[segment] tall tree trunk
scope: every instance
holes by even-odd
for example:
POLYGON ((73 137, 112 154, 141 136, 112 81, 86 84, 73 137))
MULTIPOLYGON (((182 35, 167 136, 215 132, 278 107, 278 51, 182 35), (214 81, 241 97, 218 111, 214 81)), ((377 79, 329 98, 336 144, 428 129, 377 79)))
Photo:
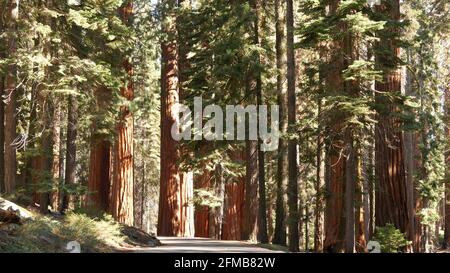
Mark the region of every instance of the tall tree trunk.
MULTIPOLYGON (((114 166, 113 171, 113 176, 110 205, 109 209, 114 219, 122 223, 132 226, 134 222, 134 206, 133 202, 134 194, 134 170, 133 166, 134 154, 134 147, 133 143, 134 131, 134 121, 133 114, 127 106, 122 106, 117 130, 118 132, 113 154, 114 158, 113 162, 114 166)), ((126 59, 123 63, 124 68, 128 75, 128 82, 126 86, 121 88, 121 96, 128 101, 134 100, 134 88, 132 80, 133 72, 132 64, 130 59, 126 59)), ((121 17, 125 25, 129 26, 132 24, 133 8, 133 2, 128 0, 120 10, 121 17)))
MULTIPOLYGON (((398 120, 389 115, 396 111, 395 106, 387 106, 387 109, 378 113, 378 118, 376 140, 376 176, 378 182, 376 196, 376 226, 384 226, 389 223, 393 224, 404 233, 407 233, 407 238, 412 239, 411 221, 408 209, 407 187, 404 162, 404 138, 398 120)), ((387 92, 392 93, 401 91, 401 73, 396 69, 385 73, 383 82, 376 82, 376 90, 379 92, 387 92)), ((379 8, 379 11, 389 16, 393 21, 400 21, 400 5, 398 0, 386 2, 379 8)), ((384 50, 389 52, 394 57, 398 57, 400 53, 399 48, 395 41, 389 38, 383 38, 380 43, 384 50)), ((385 63, 383 56, 377 56, 377 63, 385 63)), ((383 97, 379 95, 377 95, 378 104, 383 104, 383 97)))
MULTIPOLYGON (((62 116, 63 115, 60 103, 56 102, 59 105, 55 105, 54 110, 52 121, 52 129, 51 133, 52 141, 52 156, 53 154, 51 173, 53 182, 59 184, 60 179, 61 175, 60 168, 60 164, 61 146, 62 142, 61 134, 63 125, 62 116)), ((59 206, 58 207, 59 199, 59 191, 53 191, 49 193, 50 195, 50 205, 54 210, 58 210, 59 206)))
MULTIPOLYGON (((416 212, 416 207, 420 204, 420 200, 416 200, 419 196, 416 188, 418 185, 415 176, 417 172, 418 163, 416 157, 420 152, 417 139, 419 135, 417 132, 404 132, 404 143, 403 141, 404 148, 405 170, 407 195, 407 206, 409 219, 415 219, 410 222, 410 228, 412 236, 412 247, 415 252, 420 252, 421 230, 418 226, 420 224, 416 212)), ((404 74, 404 79, 403 83, 405 96, 417 96, 414 91, 413 86, 413 76, 409 70, 405 69, 404 74)), ((407 60, 409 64, 412 58, 410 50, 407 50, 407 60)))
POLYGON ((363 171, 363 156, 361 153, 361 148, 357 146, 355 159, 356 171, 355 178, 356 176, 355 195, 355 250, 359 253, 367 253, 367 240, 369 232, 368 231, 368 223, 366 215, 368 212, 368 198, 364 184, 363 171))
POLYGON ((355 178, 357 174, 355 170, 356 170, 356 158, 354 143, 353 139, 350 132, 347 133, 346 139, 347 147, 346 151, 347 155, 345 171, 345 253, 354 253, 355 249, 355 212, 356 214, 355 205, 355 178))
MULTIPOLYGON (((260 138, 258 141, 258 188, 258 205, 257 228, 257 240, 262 243, 268 243, 267 224, 266 190, 265 173, 265 153, 261 150, 262 145, 262 141, 260 138)), ((263 20, 261 12, 261 4, 259 0, 252 0, 251 3, 253 11, 255 15, 255 19, 253 25, 253 43, 256 45, 261 46, 260 28, 260 24, 263 20)), ((255 88, 257 105, 263 105, 263 99, 262 82, 261 73, 258 71, 255 76, 256 78, 256 84, 255 88)), ((261 64, 261 58, 258 53, 257 62, 261 64)), ((258 110, 258 119, 261 114, 258 110)), ((260 125, 258 121, 258 129, 260 125)))
POLYGON ((446 103, 446 113, 447 139, 447 145, 446 162, 445 195, 445 200, 444 198, 445 206, 445 215, 444 219, 445 223, 444 228, 444 242, 443 247, 449 249, 450 247, 450 91, 447 87, 445 97, 446 95, 445 105, 446 103))
MULTIPOLYGON (((246 139, 246 179, 245 188, 244 211, 244 224, 242 238, 244 240, 258 241, 258 229, 259 193, 258 186, 260 182, 259 173, 260 169, 258 163, 260 143, 258 140, 252 140, 246 139)), ((261 91, 261 76, 259 72, 254 71, 250 71, 246 80, 246 91, 247 104, 258 104, 258 95, 261 91)), ((258 44, 259 40, 258 33, 258 20, 256 19, 253 23, 253 44, 258 44)), ((253 0, 251 1, 254 11, 256 6, 256 2, 253 0)))
POLYGON ((286 73, 287 65, 286 51, 285 18, 285 1, 280 0, 276 0, 275 4, 276 14, 276 48, 277 70, 277 90, 280 115, 279 126, 281 136, 278 149, 277 182, 276 209, 275 228, 273 242, 275 244, 286 245, 286 227, 287 203, 288 165, 288 150, 286 136, 288 129, 288 117, 287 113, 288 105, 286 73))
MULTIPOLYGON (((14 142, 16 138, 16 130, 17 122, 16 118, 17 68, 16 64, 10 64, 7 69, 5 90, 4 90, 6 98, 5 117, 5 155, 4 159, 5 167, 5 193, 9 194, 13 193, 16 187, 16 149, 14 145, 14 142)), ((8 56, 14 56, 17 50, 16 46, 17 26, 17 21, 19 17, 19 0, 10 0, 6 10, 6 28, 8 44, 8 56)))
MULTIPOLYGON (((338 112, 332 119, 328 125, 333 137, 327 145, 326 150, 326 186, 327 194, 325 216, 324 224, 325 228, 324 252, 335 253, 344 252, 345 230, 344 200, 345 196, 345 176, 346 164, 344 146, 345 146, 342 132, 343 128, 342 121, 344 117, 338 112)), ((325 87, 326 91, 332 94, 339 95, 339 90, 342 90, 344 85, 341 74, 344 65, 343 54, 343 42, 334 40, 329 45, 328 54, 327 69, 325 75, 325 87)), ((341 0, 334 0, 330 3, 329 10, 329 14, 335 14, 341 0)))
POLYGON ((172 107, 179 102, 178 54, 176 19, 174 14, 176 6, 176 1, 172 0, 167 0, 162 3, 165 5, 164 15, 166 19, 162 25, 163 32, 167 35, 161 45, 162 54, 161 85, 161 166, 160 189, 158 223, 157 233, 161 236, 179 236, 182 234, 181 225, 181 205, 180 201, 181 181, 180 172, 178 164, 180 157, 179 144, 171 137, 171 129, 173 125, 178 122, 179 118, 176 113, 172 112, 172 107))
POLYGON ((43 101, 43 116, 44 130, 41 138, 42 154, 41 158, 42 162, 42 167, 39 171, 41 172, 40 178, 41 188, 41 192, 39 195, 39 199, 40 211, 42 214, 46 214, 50 211, 48 207, 51 205, 51 190, 49 186, 53 184, 54 178, 53 174, 54 160, 54 149, 53 151, 54 143, 53 133, 54 111, 55 109, 53 103, 49 99, 43 101))
MULTIPOLYGON (((289 250, 293 252, 299 252, 299 237, 298 230, 299 226, 298 187, 297 144, 296 140, 290 139, 288 145, 289 176, 288 185, 288 200, 289 214, 288 219, 289 241, 289 250)), ((296 124, 296 113, 297 109, 296 102, 296 85, 294 37, 294 9, 292 0, 287 0, 286 24, 287 32, 287 83, 288 87, 287 91, 288 97, 288 120, 290 126, 296 124)))
MULTIPOLYGON (((77 148, 76 143, 78 131, 78 103, 77 99, 72 94, 68 98, 68 105, 67 128, 66 153, 65 181, 65 189, 71 188, 75 185, 76 179, 76 164, 77 148)), ((61 207, 60 211, 64 213, 69 207, 70 197, 66 190, 63 190, 61 207)))
MULTIPOLYGON (((195 224, 194 207, 192 201, 194 197, 194 175, 193 171, 183 171, 180 175, 180 180, 181 184, 180 188, 181 220, 181 229, 182 231, 180 235, 184 237, 193 237, 195 234, 195 224)), ((187 39, 180 28, 184 22, 182 16, 176 18, 178 54, 178 66, 179 88, 179 97, 181 104, 187 99, 188 95, 184 88, 185 85, 188 79, 186 72, 190 70, 190 64, 188 59, 188 55, 191 50, 187 39)), ((192 1, 178 0, 178 8, 181 10, 185 10, 190 11, 192 7, 192 1)), ((181 145, 180 155, 192 154, 191 150, 183 145, 181 145)), ((221 232, 221 225, 218 227, 219 231, 219 237, 221 232)), ((219 187, 218 192, 224 192, 219 187)), ((217 211, 216 212, 223 210, 223 206, 217 211)), ((221 223, 222 216, 219 217, 221 223)))
POLYGON ((258 201, 258 146, 258 141, 254 141, 246 140, 246 180, 245 187, 244 210, 243 230, 242 239, 246 240, 257 241, 257 223, 258 201))
MULTIPOLYGON (((323 252, 323 195, 322 188, 324 184, 324 172, 323 149, 323 143, 322 128, 319 123, 317 133, 316 164, 315 199, 314 222, 314 252, 319 253, 323 252)), ((322 101, 320 98, 318 101, 318 118, 320 119, 322 112, 322 101)))
POLYGON ((3 102, 4 88, 4 77, 2 74, 0 77, 0 194, 4 192, 5 184, 5 159, 4 161, 5 153, 5 136, 4 132, 5 128, 4 123, 4 114, 5 106, 3 102))

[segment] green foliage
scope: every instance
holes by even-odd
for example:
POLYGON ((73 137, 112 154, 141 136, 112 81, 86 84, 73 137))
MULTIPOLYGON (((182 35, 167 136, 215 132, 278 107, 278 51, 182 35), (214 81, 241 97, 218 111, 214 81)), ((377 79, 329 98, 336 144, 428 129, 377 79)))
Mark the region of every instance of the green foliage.
POLYGON ((68 252, 66 248, 67 242, 74 241, 80 242, 82 253, 99 252, 111 252, 116 247, 120 246, 124 241, 124 237, 121 232, 121 226, 116 222, 114 222, 110 216, 106 216, 100 219, 93 219, 81 214, 69 213, 63 221, 59 221, 46 217, 36 217, 36 219, 27 221, 21 226, 14 226, 13 231, 8 234, 0 234, 0 252, 15 253, 55 253, 68 252))
POLYGON ((376 227, 376 231, 373 240, 374 240, 380 243, 382 253, 396 253, 400 251, 411 244, 411 242, 407 241, 404 234, 400 230, 396 229, 394 225, 390 224, 385 225, 387 226, 381 227, 376 227))
POLYGON ((211 191, 206 189, 196 189, 194 192, 194 199, 193 201, 195 205, 203 207, 203 206, 211 208, 217 208, 221 206, 222 204, 222 200, 218 197, 211 191))

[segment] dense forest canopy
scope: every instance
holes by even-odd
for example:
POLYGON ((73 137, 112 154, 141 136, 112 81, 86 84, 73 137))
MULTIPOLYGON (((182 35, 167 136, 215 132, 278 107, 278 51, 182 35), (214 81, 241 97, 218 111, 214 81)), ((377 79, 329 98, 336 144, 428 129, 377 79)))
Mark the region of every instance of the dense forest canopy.
POLYGON ((202 237, 223 240, 243 240, 287 246, 291 252, 368 252, 369 241, 379 242, 383 252, 432 252, 450 247, 450 5, 446 0, 248 0, 146 0, 0 0, 0 194, 5 198, 36 209, 42 214, 70 215, 75 212, 99 219, 109 214, 116 221, 159 236, 202 237), (264 150, 265 141, 260 134, 255 139, 248 128, 244 138, 230 141, 226 131, 212 124, 225 123, 227 117, 207 106, 217 106, 225 111, 229 105, 242 108, 254 105, 276 106, 279 112, 276 118, 257 107, 254 115, 228 124, 261 130, 276 122, 279 138, 276 149, 264 150), (193 130, 190 138, 179 140, 173 139, 173 126, 184 121, 175 108, 181 104, 190 109, 191 128, 201 128, 201 132, 193 130), (193 110, 199 97, 202 104, 199 114, 193 110), (202 133, 217 136, 213 141, 201 137, 202 133))

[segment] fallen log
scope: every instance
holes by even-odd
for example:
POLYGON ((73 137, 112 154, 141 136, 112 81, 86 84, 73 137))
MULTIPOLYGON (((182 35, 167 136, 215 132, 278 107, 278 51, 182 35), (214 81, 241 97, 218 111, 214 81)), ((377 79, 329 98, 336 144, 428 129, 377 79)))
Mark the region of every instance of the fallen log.
POLYGON ((0 221, 1 223, 14 224, 21 224, 21 219, 20 217, 15 211, 11 210, 6 210, 0 209, 0 221))
POLYGON ((162 245, 161 244, 161 242, 155 237, 141 230, 134 227, 123 225, 121 229, 122 234, 128 237, 129 240, 131 244, 143 246, 148 246, 153 247, 162 245))
POLYGON ((0 221, 1 223, 10 224, 21 224, 24 220, 31 219, 33 218, 32 213, 16 204, 7 200, 0 198, 0 221))

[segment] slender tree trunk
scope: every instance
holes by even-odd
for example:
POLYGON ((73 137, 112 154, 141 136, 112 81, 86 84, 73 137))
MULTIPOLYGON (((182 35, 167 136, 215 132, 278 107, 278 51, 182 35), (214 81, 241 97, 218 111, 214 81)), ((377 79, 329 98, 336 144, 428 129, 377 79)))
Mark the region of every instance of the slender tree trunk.
MULTIPOLYGON (((315 195, 314 228, 314 252, 319 253, 323 252, 323 195, 322 188, 324 184, 324 174, 323 147, 323 142, 322 129, 319 123, 317 133, 316 168, 315 195)), ((318 101, 318 117, 319 120, 322 113, 322 101, 320 98, 318 101)))
POLYGON ((356 176, 355 195, 355 250, 359 253, 366 253, 367 251, 368 226, 368 218, 365 216, 368 212, 368 198, 364 184, 363 165, 363 156, 361 153, 361 148, 357 146, 355 159, 356 171, 355 178, 356 176))
MULTIPOLYGON (((182 231, 180 235, 184 237, 193 237, 195 234, 194 209, 192 201, 194 197, 194 175, 193 171, 183 171, 180 175, 180 180, 181 184, 180 188, 181 220, 181 229, 182 231)), ((191 49, 186 34, 180 29, 183 23, 184 18, 177 16, 176 20, 177 34, 178 60, 179 95, 180 102, 183 103, 187 100, 188 95, 184 88, 188 79, 186 72, 190 70, 190 64, 188 59, 188 55, 191 49)), ((192 1, 178 0, 178 8, 182 11, 187 10, 188 13, 192 7, 192 1)), ((192 151, 188 147, 184 147, 184 145, 181 145, 180 155, 192 154, 192 151)), ((217 227, 221 236, 221 225, 217 227)), ((219 212, 224 209, 222 205, 219 212)), ((223 193, 224 190, 218 190, 223 193)), ((220 216, 219 215, 220 222, 222 221, 220 216)))
MULTIPOLYGON (((258 241, 258 226, 259 218, 258 220, 259 204, 259 185, 261 181, 259 177, 260 173, 259 165, 258 165, 260 142, 257 140, 249 140, 247 137, 246 144, 246 181, 245 188, 244 211, 244 225, 242 237, 243 240, 258 241)), ((246 103, 251 104, 257 104, 258 97, 261 92, 261 76, 259 72, 254 71, 250 71, 247 76, 246 85, 246 95, 247 99, 246 103)), ((258 29, 258 20, 256 19, 253 23, 253 44, 259 44, 258 29)), ((254 10, 256 10, 256 2, 252 0, 251 3, 254 10)))
MULTIPOLYGON (((265 156, 264 151, 261 150, 262 141, 260 138, 258 141, 258 153, 257 157, 258 165, 258 205, 257 228, 257 240, 262 243, 268 243, 267 224, 266 190, 265 173, 265 156)), ((261 4, 259 0, 252 0, 251 3, 253 11, 255 14, 255 19, 253 25, 253 44, 260 46, 260 24, 263 20, 260 10, 261 8, 261 4)), ((261 73, 257 72, 255 76, 256 84, 255 88, 256 94, 257 105, 263 105, 263 97, 262 84, 261 73)), ((261 57, 257 56, 259 64, 261 61, 261 57)), ((258 110, 258 118, 261 113, 258 110)), ((258 128, 260 125, 258 122, 258 128)))
POLYGON ((449 249, 450 247, 450 89, 446 88, 446 101, 445 99, 446 106, 446 121, 447 131, 447 144, 446 163, 445 196, 445 215, 444 219, 445 223, 444 228, 444 242, 443 247, 449 249))
MULTIPOLYGON (((5 193, 10 194, 14 192, 16 187, 16 149, 14 145, 14 142, 16 138, 16 128, 17 124, 16 115, 16 97, 17 89, 16 91, 17 83, 17 66, 13 64, 8 65, 5 83, 6 84, 4 92, 6 97, 5 118, 5 155, 4 159, 5 167, 5 193)), ((17 48, 16 49, 17 22, 19 15, 19 0, 10 0, 6 12, 6 30, 8 39, 8 55, 11 56, 15 55, 17 48)))
MULTIPOLYGON (((76 166, 77 148, 76 143, 78 131, 78 103, 77 99, 71 94, 68 99, 68 106, 67 129, 66 154, 65 181, 65 189, 71 188, 75 185, 76 179, 76 166)), ((64 189, 62 197, 62 203, 60 211, 65 212, 69 208, 70 196, 64 189)))
POLYGON ((53 134, 54 112, 55 108, 53 104, 50 100, 46 100, 43 104, 43 115, 44 131, 41 138, 42 153, 42 169, 40 170, 41 174, 40 176, 41 190, 42 191, 39 195, 40 207, 40 211, 42 214, 46 214, 50 211, 48 207, 51 205, 51 192, 49 187, 53 182, 54 176, 53 172, 54 162, 54 141, 53 134))
MULTIPOLYGON (((61 175, 60 170, 60 164, 61 146, 62 140, 61 136, 62 128, 62 113, 61 106, 58 101, 57 104, 59 105, 55 105, 54 109, 54 113, 52 119, 52 129, 51 134, 52 140, 52 156, 53 154, 51 173, 53 182, 59 184, 59 180, 61 175)), ((53 209, 58 210, 59 206, 58 207, 59 197, 59 191, 52 191, 48 194, 50 194, 50 204, 53 209)))
MULTIPOLYGON (((4 125, 5 117, 5 105, 3 101, 4 95, 6 94, 5 89, 5 75, 3 71, 0 74, 0 194, 4 193, 5 185, 5 159, 4 161, 5 155, 5 123, 4 125)), ((0 32, 3 33, 4 31, 4 23, 3 18, 0 17, 0 32)), ((5 58, 5 52, 0 50, 0 58, 5 58)), ((2 3, 0 6, 1 9, 5 9, 5 4, 7 3, 2 3)), ((7 49, 2 49, 5 50, 7 49)))
POLYGON ((4 143, 5 145, 5 137, 4 114, 5 106, 3 102, 4 88, 4 77, 2 74, 0 77, 0 194, 4 192, 5 184, 5 148, 4 143))
POLYGON ((245 188, 244 211, 243 230, 242 239, 246 240, 257 241, 257 223, 258 201, 258 146, 259 146, 257 141, 246 140, 246 179, 245 188))
MULTIPOLYGON (((288 218, 289 240, 289 250, 293 252, 299 252, 299 237, 298 230, 299 226, 298 189, 297 145, 296 141, 291 139, 288 144, 289 173, 288 188, 288 200, 289 214, 288 218)), ((288 119, 289 125, 294 125, 296 122, 296 113, 297 109, 296 104, 296 89, 295 60, 294 37, 294 9, 292 0, 287 0, 286 24, 287 32, 287 81, 288 87, 287 91, 288 97, 288 119)))
POLYGON ((286 70, 287 66, 286 48, 285 19, 285 1, 280 0, 276 0, 275 4, 276 12, 276 46, 277 70, 277 87, 278 101, 280 114, 279 127, 282 137, 280 138, 278 150, 277 181, 276 210, 275 227, 273 242, 275 244, 286 245, 286 227, 287 203, 288 166, 289 166, 286 135, 288 130, 288 117, 287 112, 288 106, 286 70))
MULTIPOLYGON (((410 222, 410 229, 413 237, 412 246, 414 252, 420 252, 420 240, 421 235, 416 226, 419 220, 416 214, 416 203, 418 195, 416 191, 417 182, 415 178, 417 168, 416 155, 420 152, 417 143, 418 132, 404 132, 404 151, 406 184, 407 194, 407 206, 409 219, 415 219, 410 222)), ((410 71, 405 70, 403 86, 405 95, 410 96, 417 96, 413 90, 413 79, 410 71)), ((407 50, 407 60, 409 64, 411 60, 411 54, 410 50, 407 50)))
POLYGON ((347 131, 346 142, 348 146, 346 151, 347 155, 345 173, 345 253, 354 253, 355 249, 355 188, 355 178, 357 174, 355 170, 356 170, 355 153, 354 143, 349 131, 348 133, 347 131))
MULTIPOLYGON (((194 196, 194 172, 184 172, 181 176, 182 185, 181 188, 181 194, 180 198, 182 206, 181 205, 182 210, 181 212, 182 220, 181 218, 182 228, 182 232, 181 236, 186 237, 194 237, 195 233, 195 226, 194 219, 195 215, 193 203, 192 203, 194 196)), ((221 196, 221 200, 223 200, 224 188, 223 190, 221 185, 220 192, 219 196, 221 196)), ((221 206, 220 210, 223 210, 223 206, 221 206)), ((222 219, 222 216, 219 218, 222 219)))

